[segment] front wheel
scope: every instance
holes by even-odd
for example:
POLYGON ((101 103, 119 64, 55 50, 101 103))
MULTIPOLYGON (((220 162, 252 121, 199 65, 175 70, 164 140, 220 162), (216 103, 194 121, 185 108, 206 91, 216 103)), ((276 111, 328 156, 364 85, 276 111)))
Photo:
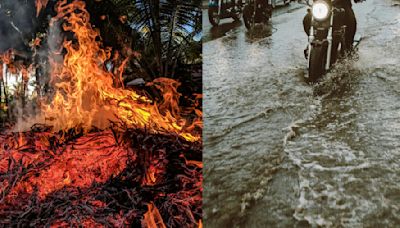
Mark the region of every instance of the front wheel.
POLYGON ((308 81, 311 82, 316 82, 325 72, 325 66, 326 62, 327 48, 323 45, 313 45, 311 49, 311 53, 309 55, 309 76, 308 81))
POLYGON ((209 22, 210 22, 212 26, 218 26, 220 21, 220 17, 218 13, 218 8, 216 7, 210 7, 208 10, 208 14, 209 22))
POLYGON ((254 11, 254 6, 250 5, 246 5, 243 10, 243 20, 246 28, 249 30, 251 29, 254 23, 254 16, 255 18, 254 11))

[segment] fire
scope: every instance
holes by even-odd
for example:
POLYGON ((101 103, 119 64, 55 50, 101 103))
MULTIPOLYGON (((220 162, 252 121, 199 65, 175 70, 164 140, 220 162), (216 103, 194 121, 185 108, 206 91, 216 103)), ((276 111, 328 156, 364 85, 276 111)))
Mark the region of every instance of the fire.
MULTIPOLYGON (((129 59, 112 59, 120 63, 111 73, 104 67, 110 60, 112 51, 102 46, 98 32, 91 26, 89 14, 86 10, 84 0, 63 0, 56 5, 57 16, 52 20, 51 26, 57 26, 57 22, 61 22, 64 31, 74 34, 74 39, 64 39, 63 46, 65 50, 62 62, 56 62, 54 57, 61 53, 52 53, 49 58, 51 66, 50 75, 54 93, 40 101, 40 116, 28 120, 36 122, 28 132, 0 132, 0 218, 0 226, 69 227, 81 226, 86 227, 118 227, 139 226, 155 228, 189 226, 202 227, 201 214, 202 171, 203 165, 201 161, 201 144, 202 112, 195 108, 183 108, 179 106, 180 95, 177 89, 181 84, 173 79, 159 78, 148 84, 159 90, 162 97, 158 99, 152 99, 137 92, 124 88, 122 73, 129 59)), ((0 78, 3 73, 19 75, 25 88, 36 65, 23 66, 22 61, 14 61, 19 54, 15 49, 0 55, 0 78)), ((49 0, 36 0, 37 16, 47 4, 49 0)), ((31 42, 32 48, 41 45, 42 39, 36 39, 31 42)), ((202 95, 198 95, 194 106, 198 108, 202 95)))
MULTIPOLYGON (((114 75, 105 69, 104 64, 110 57, 109 50, 102 48, 99 40, 99 32, 93 29, 90 23, 90 18, 83 1, 74 1, 70 4, 65 0, 57 4, 56 8, 57 14, 52 24, 57 20, 64 20, 63 29, 68 32, 75 34, 75 40, 65 40, 63 45, 66 50, 63 63, 52 62, 52 69, 51 78, 56 90, 52 101, 43 105, 42 111, 46 120, 46 124, 52 125, 56 129, 66 130, 77 127, 81 127, 87 131, 93 126, 105 128, 109 120, 120 120, 130 127, 145 128, 153 132, 164 133, 175 133, 189 141, 196 141, 200 139, 200 135, 194 133, 193 129, 201 127, 201 111, 196 110, 197 118, 193 121, 189 121, 180 115, 186 111, 179 108, 178 102, 180 95, 177 91, 179 83, 171 79, 161 78, 154 81, 153 85, 160 89, 163 95, 163 101, 158 104, 154 101, 133 91, 113 87, 113 80, 121 81, 121 75, 114 75)), ((126 63, 125 59, 121 68, 126 63)))
MULTIPOLYGON (((15 54, 14 50, 11 49, 2 54, 0 54, 0 62, 6 66, 8 70, 9 71, 14 74, 16 74, 18 70, 16 67, 16 64, 14 62, 15 54)), ((3 65, 2 67, 2 74, 3 72, 3 65)))
POLYGON ((201 161, 192 161, 192 154, 201 155, 201 145, 173 137, 159 135, 151 136, 140 130, 129 130, 123 134, 126 140, 118 142, 119 138, 110 130, 89 133, 84 135, 60 132, 56 134, 39 128, 30 132, 0 134, 0 202, 0 217, 11 216, 10 220, 0 221, 6 225, 19 223, 27 225, 34 218, 39 228, 49 223, 52 227, 81 226, 90 225, 102 227, 126 227, 140 222, 144 227, 173 227, 178 226, 201 227, 201 194, 202 190, 201 161), (149 172, 153 172, 150 183, 142 182, 148 178, 149 172), (165 168, 173 168, 175 174, 171 175, 165 168), (25 220, 20 218, 29 213, 25 220), (147 204, 147 211, 142 207, 147 204), (43 207, 44 214, 40 214, 43 207), (92 221, 87 224, 83 221, 92 221), (148 162, 143 165, 143 160, 148 162), (131 147, 137 144, 136 148, 131 147))
POLYGON ((157 179, 156 179, 155 175, 157 173, 155 173, 156 171, 154 166, 150 165, 147 170, 144 181, 144 183, 142 184, 147 185, 153 185, 155 184, 157 179))
POLYGON ((148 204, 148 213, 147 211, 144 215, 144 218, 142 224, 143 227, 146 228, 166 228, 166 227, 160 214, 157 208, 158 207, 155 207, 153 203, 149 203, 151 204, 148 204))
MULTIPOLYGON (((10 48, 9 50, 0 55, 0 80, 3 86, 9 89, 3 91, 3 93, 5 100, 8 100, 7 94, 12 93, 20 98, 23 97, 34 97, 33 89, 29 85, 30 77, 32 74, 33 68, 33 64, 26 66, 22 59, 26 57, 24 54, 10 48), (19 60, 16 59, 19 58, 19 60)), ((7 109, 6 102, 1 104, 3 110, 7 109)))
MULTIPOLYGON (((127 157, 128 150, 123 146, 115 145, 114 137, 111 131, 105 131, 101 133, 91 133, 86 136, 66 145, 62 156, 52 160, 52 153, 48 154, 51 150, 51 146, 48 142, 50 135, 43 134, 39 137, 35 136, 36 147, 30 147, 29 142, 32 137, 21 133, 15 133, 14 140, 0 137, 0 141, 3 145, 0 148, 3 152, 0 156, 0 173, 6 172, 9 168, 9 161, 5 158, 10 158, 14 161, 27 167, 45 159, 49 159, 53 162, 45 168, 41 169, 37 176, 32 176, 28 179, 17 184, 12 195, 18 195, 22 192, 32 193, 34 186, 38 187, 38 195, 42 199, 52 192, 59 190, 65 186, 79 187, 83 188, 91 185, 93 181, 102 183, 109 179, 112 175, 118 175, 126 166, 127 157), (12 148, 17 148, 23 150, 43 151, 40 153, 30 155, 12 148), (15 145, 6 145, 6 142, 13 142, 15 145), (88 139, 92 139, 91 141, 87 142, 88 139)), ((63 140, 61 135, 60 140, 63 140)))
POLYGON ((47 6, 48 2, 48 0, 36 0, 36 3, 35 1, 37 15, 35 16, 39 16, 41 10, 45 8, 47 6))

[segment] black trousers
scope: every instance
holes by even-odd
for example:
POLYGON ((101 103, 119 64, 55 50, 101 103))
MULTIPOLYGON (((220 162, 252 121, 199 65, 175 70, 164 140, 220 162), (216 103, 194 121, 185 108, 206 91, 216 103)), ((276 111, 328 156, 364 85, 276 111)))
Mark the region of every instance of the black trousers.
MULTIPOLYGON (((351 4, 339 4, 341 5, 336 5, 336 7, 345 9, 344 23, 343 20, 341 23, 343 23, 347 26, 346 29, 346 38, 345 36, 346 42, 346 50, 351 50, 354 41, 354 37, 356 32, 357 26, 355 15, 353 10, 351 6, 351 4)), ((308 36, 310 30, 312 17, 311 12, 308 12, 306 16, 304 17, 303 22, 304 29, 308 36)), ((335 28, 335 23, 339 23, 337 19, 336 21, 334 17, 334 26, 335 28)))

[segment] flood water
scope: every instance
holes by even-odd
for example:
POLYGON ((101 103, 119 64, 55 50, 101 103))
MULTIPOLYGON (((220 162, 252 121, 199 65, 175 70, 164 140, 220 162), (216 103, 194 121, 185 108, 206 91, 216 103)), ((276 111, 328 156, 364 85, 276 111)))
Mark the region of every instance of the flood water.
POLYGON ((400 9, 400 0, 369 0, 361 4, 353 4, 358 22, 358 34, 363 38, 356 53, 352 58, 337 64, 324 78, 320 84, 310 85, 304 82, 306 63, 303 53, 307 40, 302 27, 302 20, 307 8, 297 5, 293 10, 274 16, 268 26, 253 34, 247 32, 243 25, 235 27, 223 36, 203 44, 204 68, 204 173, 204 227, 393 227, 400 222, 400 9))

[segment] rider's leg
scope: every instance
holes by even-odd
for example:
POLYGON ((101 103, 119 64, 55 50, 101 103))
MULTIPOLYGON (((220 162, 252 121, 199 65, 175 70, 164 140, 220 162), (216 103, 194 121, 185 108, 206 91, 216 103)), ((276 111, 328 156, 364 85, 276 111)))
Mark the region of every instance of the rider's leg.
MULTIPOLYGON (((311 25, 312 16, 310 12, 308 10, 308 12, 304 18, 303 21, 303 26, 305 33, 306 31, 307 36, 309 36, 311 25)), ((304 50, 304 54, 305 58, 308 58, 308 45, 307 45, 304 50)))
POLYGON ((346 31, 346 50, 351 50, 353 46, 354 38, 356 31, 357 27, 356 18, 353 9, 350 7, 349 7, 345 9, 346 15, 345 14, 346 22, 346 26, 347 24, 346 31))
POLYGON ((303 21, 303 26, 305 33, 306 31, 307 36, 309 36, 309 34, 311 26, 311 22, 312 16, 310 12, 308 12, 304 18, 303 21))

